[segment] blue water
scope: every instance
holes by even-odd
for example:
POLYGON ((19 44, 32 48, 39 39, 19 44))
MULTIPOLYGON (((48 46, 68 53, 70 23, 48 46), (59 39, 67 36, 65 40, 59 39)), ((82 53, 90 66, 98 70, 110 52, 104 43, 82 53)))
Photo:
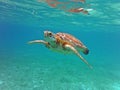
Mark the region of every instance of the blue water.
POLYGON ((63 11, 58 9, 52 8, 45 3, 44 0, 0 0, 0 90, 120 90, 120 16, 120 4, 119 0, 88 0, 87 3, 90 3, 93 10, 90 13, 90 15, 85 15, 81 13, 71 13, 63 11), (35 45, 28 45, 27 42, 31 40, 40 39, 44 39, 43 30, 50 30, 55 33, 60 32, 64 32, 69 33, 73 35, 79 39, 88 47, 90 51, 89 55, 81 55, 93 66, 93 70, 89 69, 87 65, 86 65, 75 55, 66 55, 59 53, 53 52, 48 49, 43 45, 33 44, 35 45))

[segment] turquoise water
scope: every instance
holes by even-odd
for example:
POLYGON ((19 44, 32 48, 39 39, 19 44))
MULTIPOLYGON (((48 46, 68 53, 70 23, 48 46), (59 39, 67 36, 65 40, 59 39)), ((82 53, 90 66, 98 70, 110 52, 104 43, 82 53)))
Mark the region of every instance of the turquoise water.
POLYGON ((42 0, 36 1, 38 0, 0 0, 0 90, 120 90, 120 17, 119 19, 120 13, 120 4, 119 0, 111 0, 107 1, 103 0, 88 0, 87 3, 90 3, 93 10, 90 13, 90 15, 85 15, 81 13, 72 13, 53 8, 49 6, 42 0), (43 45, 33 44, 35 45, 28 45, 27 42, 31 40, 40 39, 44 39, 43 31, 47 29, 56 33, 59 32, 64 32, 69 33, 73 35, 79 39, 89 48, 90 52, 88 55, 81 55, 93 66, 93 70, 89 69, 87 65, 86 65, 75 55, 66 55, 59 53, 53 52, 48 49, 43 45))

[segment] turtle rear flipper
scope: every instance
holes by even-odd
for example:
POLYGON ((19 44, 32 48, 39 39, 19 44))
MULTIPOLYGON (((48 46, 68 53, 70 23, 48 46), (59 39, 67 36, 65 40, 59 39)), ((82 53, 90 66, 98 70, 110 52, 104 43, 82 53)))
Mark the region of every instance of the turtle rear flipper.
POLYGON ((65 47, 63 48, 68 48, 76 54, 80 59, 92 69, 93 67, 82 57, 74 47, 68 44, 67 44, 63 46, 65 47))

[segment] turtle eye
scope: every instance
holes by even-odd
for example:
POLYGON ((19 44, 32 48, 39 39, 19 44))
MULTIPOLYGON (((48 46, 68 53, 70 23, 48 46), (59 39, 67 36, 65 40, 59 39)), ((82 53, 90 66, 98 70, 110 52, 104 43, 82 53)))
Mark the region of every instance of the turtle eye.
POLYGON ((49 33, 49 35, 52 35, 52 33, 49 33))
POLYGON ((52 33, 49 33, 50 38, 52 35, 52 33))

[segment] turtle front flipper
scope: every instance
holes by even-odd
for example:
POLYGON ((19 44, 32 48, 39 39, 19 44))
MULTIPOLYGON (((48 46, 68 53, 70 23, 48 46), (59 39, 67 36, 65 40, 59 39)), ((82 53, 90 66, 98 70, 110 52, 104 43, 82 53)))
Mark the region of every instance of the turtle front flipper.
POLYGON ((82 57, 74 47, 68 44, 64 45, 65 48, 68 48, 76 54, 80 59, 92 69, 93 67, 82 57))
POLYGON ((34 41, 29 41, 28 44, 36 44, 34 43, 42 44, 46 45, 48 48, 49 44, 49 43, 43 40, 32 40, 34 41))

